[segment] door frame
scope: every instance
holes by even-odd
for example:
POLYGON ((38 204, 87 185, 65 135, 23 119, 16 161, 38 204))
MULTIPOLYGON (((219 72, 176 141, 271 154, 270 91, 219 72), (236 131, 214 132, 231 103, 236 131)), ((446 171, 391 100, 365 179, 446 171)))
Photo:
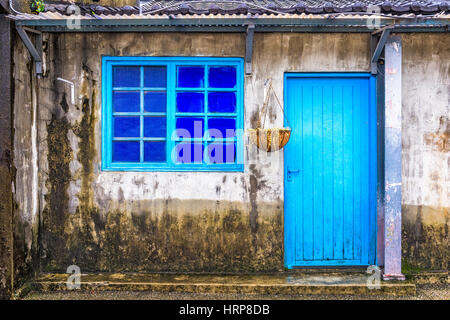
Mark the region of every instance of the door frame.
MULTIPOLYGON (((383 92, 380 95, 378 83, 380 79, 375 75, 367 72, 285 72, 283 78, 283 100, 284 108, 286 111, 288 107, 287 100, 287 79, 296 78, 365 78, 369 80, 369 110, 370 116, 376 118, 369 122, 369 139, 370 143, 369 148, 369 177, 370 195, 369 208, 370 212, 369 223, 369 227, 372 232, 369 242, 369 254, 373 259, 368 265, 373 264, 378 265, 380 245, 379 247, 380 232, 384 232, 379 222, 385 223, 380 218, 381 211, 379 205, 379 201, 382 190, 381 184, 384 168, 379 165, 383 163, 384 148, 380 148, 381 135, 380 126, 384 124, 384 113, 379 114, 380 99, 383 92)), ((283 208, 283 225, 284 237, 283 241, 284 261, 284 267, 288 269, 299 268, 322 267, 339 267, 343 266, 348 267, 352 265, 338 264, 336 266, 322 265, 318 265, 313 262, 311 264, 297 265, 293 256, 292 249, 289 253, 286 249, 286 244, 292 237, 292 228, 287 227, 286 218, 286 175, 287 166, 285 160, 285 151, 283 148, 283 197, 284 201, 283 208)), ((284 119, 284 126, 288 125, 286 117, 284 119)), ((381 238, 385 238, 383 233, 381 238)))

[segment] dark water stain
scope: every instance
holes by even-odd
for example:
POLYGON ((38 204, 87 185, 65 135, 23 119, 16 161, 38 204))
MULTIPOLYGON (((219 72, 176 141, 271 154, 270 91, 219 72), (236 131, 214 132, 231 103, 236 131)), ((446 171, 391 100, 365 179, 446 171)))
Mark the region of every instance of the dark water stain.
POLYGON ((65 91, 62 95, 62 99, 61 100, 60 105, 64 112, 67 113, 69 109, 69 106, 66 99, 66 94, 65 91))
POLYGON ((266 180, 260 179, 262 178, 262 174, 257 168, 255 164, 249 165, 250 175, 250 188, 249 193, 251 206, 250 217, 250 223, 252 232, 255 233, 258 231, 258 214, 257 195, 258 191, 265 187, 266 180))
POLYGON ((260 115, 258 111, 254 111, 251 116, 250 118, 251 128, 255 129, 260 127, 261 126, 260 115))
POLYGON ((408 265, 430 270, 448 270, 448 266, 450 255, 448 226, 450 221, 448 208, 437 208, 425 206, 402 205, 402 258, 406 261, 408 265))
POLYGON ((289 37, 288 48, 288 55, 287 53, 288 60, 288 64, 291 65, 296 65, 303 60, 302 58, 304 47, 305 37, 299 36, 291 36, 289 37))
POLYGON ((68 189, 71 178, 69 164, 73 158, 72 151, 67 136, 70 126, 65 116, 59 119, 53 114, 47 129, 47 138, 48 152, 47 156, 48 166, 48 178, 46 185, 48 192, 45 196, 46 205, 43 211, 42 218, 43 249, 44 263, 50 265, 57 263, 58 257, 64 256, 65 252, 65 230, 68 204, 69 200, 68 189))

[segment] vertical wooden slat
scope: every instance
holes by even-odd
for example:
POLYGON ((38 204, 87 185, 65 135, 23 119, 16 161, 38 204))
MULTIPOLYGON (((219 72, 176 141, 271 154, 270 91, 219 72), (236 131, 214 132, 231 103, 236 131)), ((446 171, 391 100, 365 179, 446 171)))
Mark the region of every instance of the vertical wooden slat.
MULTIPOLYGON (((368 98, 367 100, 369 112, 369 182, 370 186, 369 191, 369 208, 370 208, 368 217, 369 221, 369 237, 368 241, 369 245, 369 251, 365 263, 370 264, 376 264, 377 248, 377 173, 377 120, 376 97, 376 93, 375 89, 376 85, 375 78, 370 78, 367 86, 368 98)), ((401 169, 400 171, 400 177, 401 175, 401 169)))
MULTIPOLYGON (((354 141, 353 150, 353 158, 354 164, 353 173, 354 177, 353 181, 354 203, 353 225, 354 235, 354 246, 353 244, 354 259, 359 259, 361 256, 361 215, 364 215, 361 209, 361 171, 363 167, 361 164, 361 129, 359 124, 361 120, 361 108, 365 108, 367 107, 361 99, 361 89, 359 85, 353 87, 353 101, 354 105, 353 114, 353 137, 354 141)), ((359 81, 363 84, 364 84, 364 81, 359 81)))
MULTIPOLYGON (((300 125, 292 126, 291 139, 292 145, 287 145, 284 149, 285 162, 286 164, 284 169, 285 181, 285 215, 284 219, 285 229, 285 265, 290 266, 294 264, 296 258, 299 254, 297 251, 297 244, 301 242, 295 239, 300 239, 298 230, 301 225, 298 220, 298 216, 302 211, 296 209, 301 198, 302 197, 292 197, 291 190, 296 190, 298 186, 294 186, 292 181, 286 180, 287 172, 287 164, 291 163, 291 159, 296 153, 296 146, 298 145, 301 134, 300 125)), ((286 88, 285 101, 286 110, 287 116, 294 123, 299 124, 298 105, 299 96, 295 87, 294 89, 295 79, 286 79, 285 84, 286 88)))
MULTIPOLYGON (((286 146, 285 153, 286 161, 290 165, 286 167, 285 174, 287 174, 287 168, 302 170, 302 150, 303 146, 302 139, 302 88, 298 79, 290 79, 287 84, 289 90, 287 95, 287 99, 289 107, 287 111, 289 120, 296 124, 292 129, 290 142, 294 142, 290 146, 286 146)), ((290 259, 290 261, 303 259, 303 210, 299 210, 303 205, 303 189, 301 181, 301 176, 297 175, 290 181, 286 181, 286 188, 296 191, 287 194, 289 201, 286 206, 294 213, 290 215, 288 223, 292 223, 292 230, 291 234, 293 238, 289 244, 293 251, 293 255, 290 259)))
POLYGON ((353 109, 353 100, 352 83, 355 80, 347 79, 343 81, 345 84, 343 88, 343 157, 344 161, 343 166, 343 188, 344 192, 343 207, 343 235, 344 259, 350 260, 353 259, 353 240, 354 236, 353 231, 353 214, 354 210, 353 205, 353 164, 354 160, 353 155, 353 115, 352 117, 353 109))
MULTIPOLYGON (((293 169, 298 168, 301 173, 304 171, 303 156, 303 124, 302 120, 303 116, 303 88, 297 79, 295 88, 297 89, 296 92, 301 95, 295 98, 295 103, 294 114, 291 118, 295 117, 297 125, 296 132, 300 133, 295 138, 297 151, 294 154, 294 159, 291 160, 291 163, 298 163, 298 167, 293 166, 293 169)), ((297 212, 295 216, 297 218, 295 222, 297 225, 298 234, 296 244, 295 242, 297 259, 302 260, 304 259, 304 252, 303 243, 304 235, 303 231, 304 227, 304 223, 303 196, 304 193, 303 186, 302 174, 301 174, 293 179, 295 187, 295 190, 299 190, 296 194, 296 208, 297 212)))
POLYGON ((361 241, 362 245, 361 250, 361 259, 365 260, 368 255, 368 248, 369 226, 368 224, 369 220, 369 178, 368 174, 369 170, 369 141, 368 137, 369 131, 369 113, 367 100, 368 94, 368 86, 361 86, 361 96, 364 104, 361 109, 361 122, 360 120, 361 136, 364 139, 361 143, 361 165, 362 169, 361 184, 361 241))
POLYGON ((342 86, 335 86, 333 89, 333 171, 334 183, 333 214, 334 212, 333 221, 334 233, 333 253, 334 259, 343 259, 343 121, 342 90, 342 86))
POLYGON ((324 152, 323 157, 323 174, 324 178, 323 187, 323 206, 324 224, 323 228, 324 238, 324 259, 329 260, 333 259, 333 189, 333 110, 333 90, 331 86, 324 85, 323 92, 323 148, 324 152))
POLYGON ((313 198, 313 165, 314 161, 313 156, 313 115, 312 111, 313 95, 313 87, 310 85, 303 87, 303 142, 304 146, 303 151, 303 165, 304 169, 303 174, 303 220, 304 226, 303 230, 304 252, 304 260, 313 260, 314 237, 313 233, 314 231, 312 227, 314 223, 313 220, 314 209, 313 198))
POLYGON ((323 209, 323 131, 323 81, 315 81, 313 88, 313 103, 312 107, 313 119, 312 123, 313 125, 313 149, 312 153, 313 157, 313 225, 312 227, 313 231, 314 260, 323 260, 323 226, 324 222, 323 209))

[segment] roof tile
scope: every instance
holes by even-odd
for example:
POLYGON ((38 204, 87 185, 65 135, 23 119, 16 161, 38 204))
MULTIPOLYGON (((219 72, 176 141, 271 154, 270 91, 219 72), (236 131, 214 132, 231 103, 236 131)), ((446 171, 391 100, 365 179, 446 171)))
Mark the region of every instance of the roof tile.
MULTIPOLYGON (((204 14, 209 15, 226 14, 281 14, 285 13, 296 14, 300 14, 305 13, 310 14, 357 13, 372 12, 369 6, 375 5, 380 7, 382 14, 401 15, 411 13, 417 15, 430 15, 450 11, 450 0, 418 0, 414 1, 400 0, 383 1, 379 0, 364 0, 360 1, 344 0, 305 0, 301 1, 289 0, 149 0, 147 1, 141 1, 143 13, 149 15, 173 14, 177 15, 204 14)), ((81 15, 103 14, 104 15, 130 15, 139 13, 139 7, 128 6, 120 7, 102 6, 95 4, 75 4, 81 8, 81 15)), ((45 6, 45 12, 56 12, 65 15, 72 14, 66 10, 71 5, 66 2, 47 2, 45 6)))

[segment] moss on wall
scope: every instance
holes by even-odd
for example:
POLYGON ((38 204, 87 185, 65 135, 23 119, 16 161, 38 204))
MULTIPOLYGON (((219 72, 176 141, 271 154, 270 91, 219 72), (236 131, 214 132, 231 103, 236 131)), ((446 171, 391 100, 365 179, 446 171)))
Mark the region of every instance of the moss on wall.
MULTIPOLYGON (((84 271, 166 271, 209 272, 240 272, 273 271, 282 269, 283 254, 282 249, 283 233, 281 220, 282 210, 258 219, 258 232, 252 231, 249 213, 234 209, 217 212, 206 210, 200 213, 169 213, 170 209, 160 214, 155 214, 150 211, 143 215, 119 210, 111 211, 102 216, 98 210, 92 208, 83 212, 79 211, 74 215, 67 215, 64 234, 57 240, 68 249, 63 252, 51 248, 53 259, 43 267, 45 271, 63 271, 69 264, 76 264, 84 271)), ((204 206, 200 200, 197 206, 200 208, 204 206)))
POLYGON ((72 152, 67 136, 70 127, 66 117, 58 118, 53 114, 51 120, 47 127, 48 159, 48 179, 46 185, 49 191, 45 198, 47 204, 43 211, 42 234, 42 239, 44 244, 44 256, 47 264, 56 265, 60 256, 64 255, 66 250, 65 241, 61 240, 66 238, 65 230, 67 217, 67 207, 69 199, 69 195, 67 189, 71 179, 69 164, 73 157, 72 152))
POLYGON ((407 266, 423 269, 442 270, 448 270, 448 265, 450 258, 449 234, 450 216, 448 208, 440 208, 425 206, 402 205, 402 217, 403 221, 402 228, 402 256, 407 266))

